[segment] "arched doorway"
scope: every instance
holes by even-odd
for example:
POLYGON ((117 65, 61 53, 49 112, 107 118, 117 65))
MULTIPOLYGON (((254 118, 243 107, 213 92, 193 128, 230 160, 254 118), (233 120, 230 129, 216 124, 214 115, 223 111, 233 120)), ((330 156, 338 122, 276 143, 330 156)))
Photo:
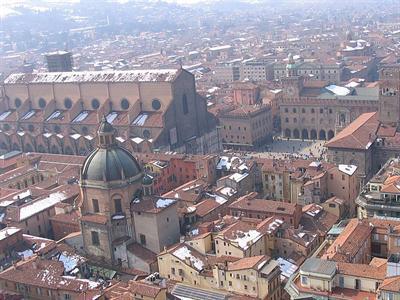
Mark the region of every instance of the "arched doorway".
POLYGON ((287 138, 291 138, 291 130, 289 129, 285 129, 285 137, 287 138))
POLYGON ((8 150, 7 144, 4 142, 3 141, 0 145, 0 148, 4 150, 8 150))
POLYGON ((300 138, 300 134, 298 129, 294 129, 293 133, 293 137, 296 139, 299 139, 300 138))
POLYGON ((328 140, 332 139, 334 137, 334 133, 333 130, 329 130, 328 133, 328 140))
POLYGON ((311 140, 312 139, 314 140, 317 139, 317 133, 315 129, 312 129, 310 133, 311 140))
POLYGON ((319 139, 322 140, 326 140, 326 134, 325 130, 321 129, 319 133, 319 139))
POLYGON ((303 129, 302 132, 302 139, 308 139, 309 138, 308 131, 307 129, 303 129))

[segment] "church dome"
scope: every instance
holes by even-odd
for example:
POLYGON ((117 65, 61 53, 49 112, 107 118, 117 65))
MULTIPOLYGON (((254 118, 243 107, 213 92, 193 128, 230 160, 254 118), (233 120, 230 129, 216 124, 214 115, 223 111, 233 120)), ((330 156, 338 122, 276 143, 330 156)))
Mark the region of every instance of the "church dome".
POLYGON ((141 169, 136 159, 126 150, 115 143, 115 130, 111 124, 110 125, 104 117, 98 129, 98 136, 99 140, 97 149, 92 152, 86 159, 82 167, 81 178, 84 181, 100 181, 104 182, 117 181, 128 181, 141 179, 142 175, 141 169))

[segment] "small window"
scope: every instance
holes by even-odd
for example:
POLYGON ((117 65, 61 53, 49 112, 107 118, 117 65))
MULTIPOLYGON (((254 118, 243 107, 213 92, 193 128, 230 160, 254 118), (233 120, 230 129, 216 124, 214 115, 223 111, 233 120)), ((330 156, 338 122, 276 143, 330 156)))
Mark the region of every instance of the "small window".
POLYGON ((28 130, 31 132, 35 131, 34 130, 34 126, 31 124, 28 125, 28 130))
POLYGON ((122 206, 121 199, 114 199, 115 212, 118 213, 122 213, 122 206))
POLYGON ((100 103, 98 99, 93 99, 91 103, 93 109, 98 109, 100 107, 100 103))
POLYGON ((40 108, 45 108, 46 104, 46 103, 45 99, 41 98, 40 98, 38 103, 40 108))
POLYGON ((98 213, 99 211, 99 203, 97 199, 92 199, 93 211, 94 213, 98 213))
POLYGON ((17 98, 16 98, 14 102, 16 107, 19 108, 20 107, 22 103, 21 99, 17 98))
POLYGON ((159 110, 161 107, 161 102, 157 99, 153 99, 152 102, 152 108, 155 110, 159 110))
POLYGON ((308 285, 308 277, 304 276, 301 276, 301 283, 304 287, 304 285, 308 285))
POLYGON ((140 234, 140 242, 142 245, 146 245, 146 236, 144 234, 140 234))
POLYGON ((184 114, 188 114, 189 110, 187 98, 188 97, 184 94, 182 98, 182 106, 183 112, 184 114))
POLYGON ((70 109, 72 106, 72 102, 70 98, 65 98, 64 103, 64 105, 66 109, 70 109))
POLYGON ((99 246, 100 244, 99 233, 95 231, 92 231, 91 234, 92 241, 92 245, 99 246))
POLYGON ((121 101, 121 108, 125 110, 127 110, 129 107, 129 101, 125 98, 124 97, 121 101))
POLYGON ((149 139, 151 136, 151 134, 149 130, 148 129, 144 129, 146 130, 143 130, 143 136, 145 139, 149 139))

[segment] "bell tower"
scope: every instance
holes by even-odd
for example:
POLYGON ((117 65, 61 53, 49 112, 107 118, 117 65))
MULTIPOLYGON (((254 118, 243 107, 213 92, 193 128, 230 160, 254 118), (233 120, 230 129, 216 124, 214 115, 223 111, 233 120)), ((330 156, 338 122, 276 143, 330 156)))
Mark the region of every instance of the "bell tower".
POLYGON ((299 98, 300 96, 301 91, 303 88, 303 78, 300 76, 298 76, 297 67, 296 63, 292 54, 290 53, 288 56, 288 62, 286 66, 286 77, 282 78, 281 81, 283 88, 283 93, 285 98, 299 98))
POLYGON ((400 63, 395 65, 391 65, 385 66, 379 70, 379 119, 382 123, 394 126, 400 126, 400 63))

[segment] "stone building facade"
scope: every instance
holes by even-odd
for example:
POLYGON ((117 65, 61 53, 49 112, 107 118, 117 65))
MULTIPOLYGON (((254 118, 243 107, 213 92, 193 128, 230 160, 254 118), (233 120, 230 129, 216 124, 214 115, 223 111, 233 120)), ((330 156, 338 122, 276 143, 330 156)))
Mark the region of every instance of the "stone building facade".
POLYGON ((283 95, 280 103, 279 103, 282 134, 286 138, 321 140, 329 140, 360 115, 366 112, 377 111, 379 105, 378 88, 372 87, 351 88, 334 85, 330 85, 326 86, 325 83, 305 79, 304 77, 299 75, 296 63, 291 55, 286 70, 286 76, 281 79, 283 87, 283 95))
MULTIPOLYGON (((182 69, 168 69, 164 70, 150 70, 54 73, 20 74, 13 74, 6 78, 1 90, 0 112, 0 126, 3 133, 0 138, 0 146, 6 150, 14 149, 28 151, 87 155, 94 147, 93 140, 98 125, 103 115, 117 130, 120 143, 128 142, 137 144, 146 143, 151 144, 151 148, 176 149, 196 141, 213 128, 213 123, 208 114, 205 100, 196 92, 194 75, 182 69)), ((197 149, 191 149, 195 153, 197 149)))

